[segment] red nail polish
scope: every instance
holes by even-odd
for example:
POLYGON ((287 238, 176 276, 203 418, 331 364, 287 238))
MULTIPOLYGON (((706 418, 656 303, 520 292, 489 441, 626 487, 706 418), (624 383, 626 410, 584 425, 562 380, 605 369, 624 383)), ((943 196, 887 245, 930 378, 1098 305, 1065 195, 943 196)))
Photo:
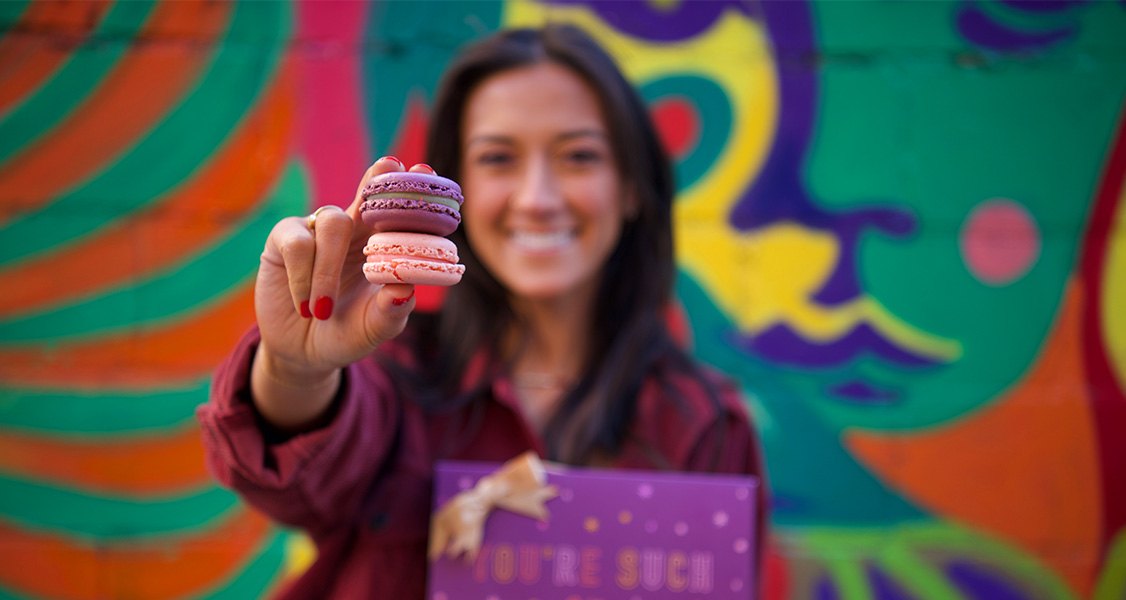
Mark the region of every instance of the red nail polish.
POLYGON ((317 319, 322 320, 326 320, 331 316, 333 309, 333 299, 326 296, 318 298, 314 306, 314 314, 317 319))
POLYGON ((430 172, 428 173, 434 174, 436 173, 434 169, 432 167, 425 163, 419 163, 415 166, 425 167, 424 168, 430 172))
POLYGON ((392 299, 393 306, 401 306, 409 301, 414 297, 415 293, 412 288, 410 295, 404 298, 398 298, 392 299))
POLYGON ((310 306, 309 301, 305 300, 300 305, 300 315, 304 318, 308 319, 314 317, 310 310, 310 306))
POLYGON ((397 157, 393 156, 385 156, 379 159, 380 160, 389 159, 395 161, 400 167, 400 169, 403 165, 403 164, 397 157))

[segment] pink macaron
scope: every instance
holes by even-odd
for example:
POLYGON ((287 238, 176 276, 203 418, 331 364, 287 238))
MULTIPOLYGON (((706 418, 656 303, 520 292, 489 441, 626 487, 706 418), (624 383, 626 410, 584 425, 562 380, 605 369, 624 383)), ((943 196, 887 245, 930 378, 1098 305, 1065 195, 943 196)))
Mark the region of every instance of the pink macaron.
POLYGON ((426 285, 449 286, 459 282, 465 269, 464 265, 458 264, 457 246, 448 239, 429 234, 405 232, 380 232, 372 235, 363 251, 368 260, 363 268, 367 280, 374 284, 405 283, 426 285))
POLYGON ((410 231, 442 236, 452 233, 461 221, 460 209, 463 199, 460 187, 455 181, 434 174, 410 172, 392 172, 373 177, 362 191, 361 217, 365 224, 377 232, 398 231, 410 231))

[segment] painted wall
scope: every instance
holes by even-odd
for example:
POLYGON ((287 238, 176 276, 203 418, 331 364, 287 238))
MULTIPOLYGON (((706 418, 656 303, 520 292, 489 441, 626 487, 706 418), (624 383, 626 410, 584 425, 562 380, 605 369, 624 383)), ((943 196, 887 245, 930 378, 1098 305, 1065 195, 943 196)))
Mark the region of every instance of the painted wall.
POLYGON ((261 598, 309 560, 308 542, 263 520, 211 482, 203 468, 192 408, 205 400, 209 372, 252 319, 251 284, 263 240, 274 221, 328 203, 346 204, 369 161, 385 153, 420 160, 428 103, 442 66, 460 43, 503 26, 559 21, 581 22, 609 46, 647 98, 676 164, 682 194, 676 207, 680 305, 695 353, 740 379, 765 441, 775 500, 769 599, 1120 599, 1126 597, 1126 205, 1126 4, 1120 1, 970 0, 911 2, 581 2, 217 2, 188 0, 8 0, 0 12, 0 599, 163 598, 261 598))

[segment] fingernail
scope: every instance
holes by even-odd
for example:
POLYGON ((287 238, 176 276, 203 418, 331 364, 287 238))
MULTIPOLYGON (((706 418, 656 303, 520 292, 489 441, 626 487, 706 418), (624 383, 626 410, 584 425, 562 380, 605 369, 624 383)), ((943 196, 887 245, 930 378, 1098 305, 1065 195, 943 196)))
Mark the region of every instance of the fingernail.
POLYGON ((314 314, 318 320, 326 320, 331 316, 333 309, 333 302, 332 298, 325 296, 318 298, 314 306, 314 314))
POLYGON ((435 170, 432 167, 425 163, 418 163, 415 167, 422 167, 429 171, 429 173, 434 174, 435 174, 435 170))
POLYGON ((398 298, 392 299, 393 306, 401 306, 409 301, 414 297, 415 293, 413 288, 409 296, 402 298, 398 298))
POLYGON ((383 160, 387 159, 395 161, 400 167, 400 169, 403 165, 403 164, 397 157, 393 156, 385 156, 381 158, 378 160, 383 160))
POLYGON ((300 305, 300 313, 302 317, 308 319, 314 317, 310 310, 310 306, 309 301, 305 300, 300 305))

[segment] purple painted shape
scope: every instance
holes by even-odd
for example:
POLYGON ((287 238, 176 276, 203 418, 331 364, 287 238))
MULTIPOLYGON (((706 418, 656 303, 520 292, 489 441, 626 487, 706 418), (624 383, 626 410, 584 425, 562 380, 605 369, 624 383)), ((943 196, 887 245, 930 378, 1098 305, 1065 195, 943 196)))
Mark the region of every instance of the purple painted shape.
POLYGON ((916 597, 903 591, 901 587, 884 574, 878 569, 871 567, 867 568, 867 574, 871 582, 875 600, 915 600, 916 597))
POLYGON ((1027 600, 1032 597, 1022 591, 1006 581, 990 573, 986 569, 968 562, 960 561, 955 561, 946 566, 946 571, 951 581, 971 598, 975 600, 1027 600))
POLYGON ((818 90, 816 61, 818 56, 809 6, 804 2, 764 2, 762 7, 776 54, 780 91, 782 99, 776 137, 766 162, 758 177, 735 205, 730 216, 731 223, 739 230, 755 230, 783 220, 798 222, 811 228, 832 232, 841 243, 841 260, 827 282, 813 299, 827 305, 842 304, 863 293, 857 271, 857 250, 859 237, 870 228, 894 237, 906 236, 916 229, 915 217, 905 209, 891 206, 879 206, 835 212, 826 211, 813 198, 803 180, 804 167, 812 135, 818 90))
POLYGON ((825 577, 821 577, 817 582, 814 592, 814 596, 816 600, 839 600, 839 596, 836 591, 835 587, 829 578, 825 577))
POLYGON ((610 2, 603 0, 548 0, 553 5, 582 5, 596 13, 601 19, 618 30, 638 38, 664 42, 678 41, 694 37, 706 30, 727 10, 737 10, 749 14, 746 0, 715 0, 704 2, 695 1, 679 3, 672 7, 658 7, 648 0, 617 0, 610 2))
POLYGON ((852 380, 832 385, 827 389, 828 395, 859 404, 881 405, 893 404, 901 400, 901 393, 896 390, 879 387, 863 380, 852 380))
POLYGON ((858 296, 862 292, 858 271, 858 248, 860 236, 869 229, 874 229, 892 238, 904 238, 914 232, 917 224, 915 218, 904 208, 876 207, 867 209, 855 210, 843 216, 835 218, 835 233, 841 246, 840 255, 842 259, 826 283, 812 299, 826 305, 832 305, 844 303, 858 296))
POLYGON ((1020 31, 1004 24, 996 22, 992 17, 973 4, 964 4, 960 8, 956 17, 956 28, 967 40, 976 45, 994 50, 1009 52, 1042 49, 1073 37, 1077 31, 1077 27, 1067 26, 1044 32, 1032 32, 1020 31))
POLYGON ((1069 11, 1083 5, 1088 4, 1091 0, 998 0, 1003 4, 1021 11, 1033 13, 1052 13, 1069 11))
POLYGON ((776 364, 820 368, 843 366, 860 356, 866 354, 874 355, 889 363, 905 368, 913 368, 934 366, 936 361, 900 348, 878 334, 867 324, 861 324, 842 337, 828 344, 814 344, 800 336, 784 325, 776 325, 755 336, 740 336, 736 343, 743 348, 776 364))

